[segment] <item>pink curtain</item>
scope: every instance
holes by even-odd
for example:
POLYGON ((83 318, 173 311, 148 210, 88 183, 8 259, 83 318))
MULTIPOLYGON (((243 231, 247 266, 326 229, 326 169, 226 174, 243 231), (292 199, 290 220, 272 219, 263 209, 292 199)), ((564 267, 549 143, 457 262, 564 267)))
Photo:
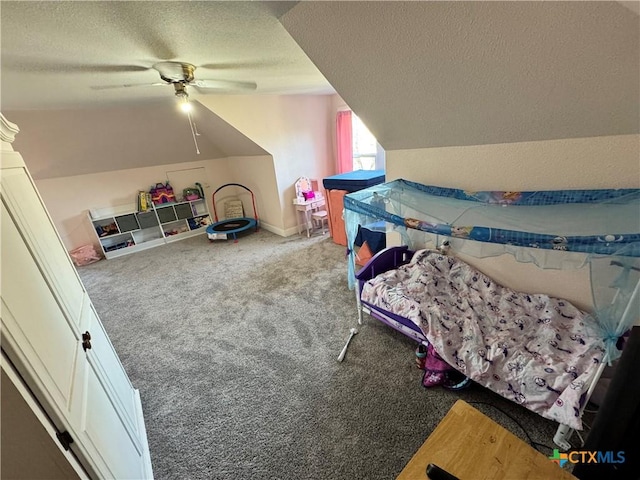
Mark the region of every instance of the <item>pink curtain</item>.
POLYGON ((339 111, 337 114, 337 136, 336 134, 337 144, 338 174, 354 171, 353 170, 353 158, 352 135, 352 111, 339 111))

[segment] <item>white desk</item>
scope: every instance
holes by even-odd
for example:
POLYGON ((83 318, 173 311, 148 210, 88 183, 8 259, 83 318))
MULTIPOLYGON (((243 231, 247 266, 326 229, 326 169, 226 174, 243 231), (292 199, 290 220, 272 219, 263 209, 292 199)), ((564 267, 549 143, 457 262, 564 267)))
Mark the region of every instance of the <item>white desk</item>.
POLYGON ((326 202, 324 197, 317 197, 307 201, 294 200, 293 204, 296 210, 298 234, 301 234, 302 230, 306 229, 307 237, 310 237, 310 233, 312 229, 311 218, 311 214, 325 206, 326 202), (301 216, 303 220, 301 223, 301 216))

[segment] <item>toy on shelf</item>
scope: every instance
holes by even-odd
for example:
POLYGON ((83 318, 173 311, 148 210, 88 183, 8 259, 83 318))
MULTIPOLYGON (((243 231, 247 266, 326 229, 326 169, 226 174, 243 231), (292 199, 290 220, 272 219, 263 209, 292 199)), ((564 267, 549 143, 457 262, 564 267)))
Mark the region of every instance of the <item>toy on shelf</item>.
POLYGON ((176 198, 172 188, 168 181, 166 184, 158 183, 153 187, 150 190, 151 197, 153 204, 157 205, 159 204, 172 203, 176 201, 176 198))
POLYGON ((185 201, 191 201, 196 200, 202 198, 200 190, 196 187, 192 187, 188 188, 183 189, 183 197, 185 201))
POLYGON ((110 224, 100 225, 96 225, 95 228, 97 233, 99 237, 103 237, 119 233, 118 227, 117 227, 116 223, 108 223, 110 224))
POLYGON ((152 208, 152 195, 148 192, 143 191, 139 191, 137 198, 137 204, 138 212, 145 212, 152 208))
POLYGON ((188 220, 189 228, 192 230, 203 227, 203 226, 207 226, 211 224, 211 220, 209 216, 208 215, 204 215, 202 216, 196 217, 189 219, 188 220))

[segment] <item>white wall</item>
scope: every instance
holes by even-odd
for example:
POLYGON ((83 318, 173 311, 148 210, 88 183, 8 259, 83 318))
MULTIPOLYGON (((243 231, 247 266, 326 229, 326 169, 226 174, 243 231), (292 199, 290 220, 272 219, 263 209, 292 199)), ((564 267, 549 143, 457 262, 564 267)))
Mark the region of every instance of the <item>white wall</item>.
MULTIPOLYGON (((621 188, 640 188, 640 135, 623 135, 504 144, 387 151, 387 180, 402 178, 426 184, 471 190, 495 190, 508 191, 531 190, 621 188)), ((586 268, 572 271, 542 270, 532 265, 517 263, 509 254, 499 257, 480 260, 468 257, 464 258, 495 280, 518 290, 545 293, 566 298, 582 308, 590 308, 589 274, 586 268)))
POLYGON ((139 190, 148 190, 154 183, 167 181, 167 172, 192 168, 204 167, 205 177, 201 181, 211 210, 211 192, 222 184, 234 181, 226 158, 193 162, 180 163, 75 176, 36 180, 37 187, 65 245, 68 250, 91 243, 99 248, 95 233, 87 215, 90 209, 116 206, 129 204, 136 206, 136 195, 139 190))
POLYGON ((621 135, 500 144, 387 151, 387 179, 404 178, 422 183, 471 190, 496 190, 509 191, 516 190, 624 188, 640 188, 640 135, 621 135))
MULTIPOLYGON (((198 97, 198 101, 229 123, 273 156, 274 178, 282 214, 281 223, 273 225, 282 230, 286 236, 296 232, 296 219, 292 201, 295 196, 294 183, 301 176, 320 179, 335 174, 335 157, 331 132, 335 124, 335 113, 333 105, 333 95, 308 96, 304 95, 276 96, 239 96, 206 95, 198 97)), ((272 179, 262 178, 262 184, 267 185, 272 179)), ((248 170, 242 170, 242 175, 252 175, 248 170)), ((243 178, 237 177, 240 184, 244 182, 243 178)), ((265 207, 258 205, 258 210, 265 207)))
MULTIPOLYGON (((296 217, 291 203, 294 182, 302 175, 320 179, 335 173, 333 148, 331 132, 335 121, 331 105, 332 95, 320 96, 224 96, 206 97, 206 106, 216 114, 222 112, 227 122, 233 124, 227 128, 235 132, 233 127, 274 155, 234 156, 188 162, 172 163, 164 161, 157 165, 124 169, 119 162, 115 170, 97 173, 88 173, 45 178, 35 175, 36 183, 68 250, 89 243, 97 244, 92 227, 86 216, 89 209, 135 203, 135 194, 167 179, 167 171, 205 167, 206 174, 200 183, 211 188, 205 188, 211 211, 211 193, 222 185, 230 182, 243 184, 254 192, 260 221, 263 227, 285 237, 296 232, 296 217)), ((101 163, 87 169, 108 169, 110 160, 87 152, 92 146, 85 141, 78 143, 70 140, 74 129, 69 127, 66 136, 60 135, 57 141, 67 144, 65 148, 72 150, 80 145, 84 145, 83 164, 101 163)), ((47 129, 32 116, 25 114, 23 120, 27 127, 18 136, 25 145, 39 144, 39 128, 47 129)), ((55 166, 59 159, 48 156, 45 151, 23 156, 29 168, 39 172, 55 166)), ((161 134, 154 142, 161 149, 166 138, 161 134)), ((251 215, 251 206, 246 204, 244 213, 251 215)), ((221 191, 220 195, 229 195, 227 191, 221 191)), ((120 140, 111 138, 111 142, 116 143, 120 140)), ((138 147, 144 149, 145 142, 138 147)))
MULTIPOLYGON (((248 157, 231 157, 226 161, 230 177, 234 179, 233 182, 242 184, 254 193, 257 213, 261 227, 279 235, 286 236, 282 226, 282 218, 278 192, 275 180, 274 163, 271 157, 265 162, 265 157, 255 156, 248 157)), ((242 200, 246 216, 251 218, 254 214, 251 202, 251 195, 245 189, 229 187, 228 192, 225 188, 218 193, 222 197, 234 194, 242 200)), ((218 203, 218 195, 215 202, 218 203)))

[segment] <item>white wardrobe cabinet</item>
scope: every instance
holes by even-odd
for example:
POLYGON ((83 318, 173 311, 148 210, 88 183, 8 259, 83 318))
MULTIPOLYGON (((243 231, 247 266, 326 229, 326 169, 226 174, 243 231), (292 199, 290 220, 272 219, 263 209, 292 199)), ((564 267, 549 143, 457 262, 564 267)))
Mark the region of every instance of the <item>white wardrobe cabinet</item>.
POLYGON ((92 478, 135 479, 152 479, 153 475, 139 392, 133 387, 106 333, 87 293, 53 224, 19 153, 13 151, 10 143, 19 129, 0 115, 2 130, 2 168, 0 174, 1 220, 1 306, 2 350, 36 401, 42 408, 56 433, 55 439, 63 449, 71 451, 83 470, 92 478))

